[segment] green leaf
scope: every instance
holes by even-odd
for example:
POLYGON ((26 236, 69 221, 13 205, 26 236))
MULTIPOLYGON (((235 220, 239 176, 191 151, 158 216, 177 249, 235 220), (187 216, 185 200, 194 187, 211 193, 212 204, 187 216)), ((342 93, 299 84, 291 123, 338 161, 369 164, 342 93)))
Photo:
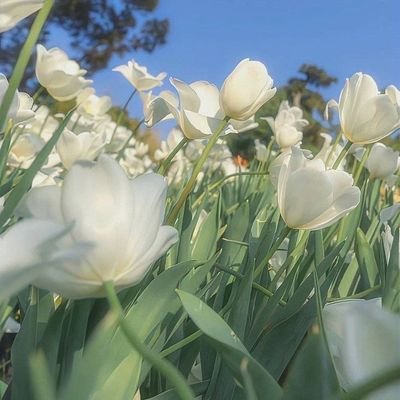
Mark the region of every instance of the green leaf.
MULTIPOLYGON (((111 398, 115 400, 132 399, 140 382, 140 376, 142 369, 142 359, 139 354, 134 351, 119 328, 115 328, 115 321, 108 315, 102 322, 87 345, 83 357, 78 359, 71 367, 71 376, 60 399, 65 400, 85 400, 89 398, 93 400, 101 400, 111 398)), ((181 279, 194 267, 202 263, 189 261, 177 265, 168 269, 155 278, 146 288, 136 301, 128 310, 125 317, 132 327, 136 327, 136 333, 144 342, 154 341, 157 334, 161 334, 159 328, 161 323, 168 324, 168 319, 175 315, 181 306, 174 291, 181 279)))
POLYGON ((47 158, 67 125, 73 114, 74 110, 72 110, 67 115, 56 130, 53 135, 37 155, 30 167, 26 171, 21 179, 9 195, 2 211, 0 214, 0 226, 3 226, 12 215, 23 196, 30 188, 33 180, 36 175, 45 163, 47 158))
POLYGON ((183 291, 177 290, 178 294, 185 309, 193 321, 211 340, 211 345, 216 349, 230 369, 233 375, 244 385, 243 377, 241 371, 241 363, 246 359, 248 363, 248 372, 254 382, 257 382, 257 395, 260 400, 265 398, 265 394, 268 393, 268 399, 272 400, 280 398, 282 391, 280 387, 277 383, 270 375, 250 354, 237 336, 221 317, 202 301, 196 297, 183 291))
POLYGON ((325 345, 322 335, 311 333, 295 359, 293 365, 289 371, 289 374, 284 392, 283 400, 312 400, 329 399, 338 394, 340 390, 334 367, 331 360, 329 352, 325 345))
POLYGON ((365 290, 375 286, 377 282, 379 271, 375 258, 373 249, 371 247, 365 235, 361 229, 357 227, 356 241, 355 252, 358 263, 361 280, 361 285, 360 290, 365 290))

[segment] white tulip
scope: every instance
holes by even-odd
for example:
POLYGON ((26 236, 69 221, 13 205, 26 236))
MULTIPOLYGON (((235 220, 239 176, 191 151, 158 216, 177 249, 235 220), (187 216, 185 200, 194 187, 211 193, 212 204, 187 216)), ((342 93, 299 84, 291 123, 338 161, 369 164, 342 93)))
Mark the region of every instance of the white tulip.
POLYGON ((399 152, 397 152, 386 146, 382 143, 375 143, 372 147, 371 151, 365 165, 369 172, 370 178, 374 178, 383 179, 390 177, 399 168, 400 164, 399 152))
POLYGON ((148 271, 151 264, 166 252, 178 239, 177 231, 172 227, 163 225, 167 186, 163 176, 150 173, 130 180, 115 160, 108 156, 102 155, 97 162, 79 162, 74 164, 66 177, 62 187, 50 186, 35 188, 28 192, 20 209, 19 215, 55 221, 68 225, 73 224, 70 233, 65 237, 65 242, 91 242, 94 247, 86 257, 78 263, 71 263, 59 268, 49 270, 35 281, 36 285, 69 298, 100 297, 105 295, 103 287, 104 282, 113 281, 118 290, 131 286, 139 282, 148 271))
POLYGON ((260 140, 256 139, 255 141, 255 145, 256 153, 255 158, 260 162, 264 163, 267 161, 268 157, 268 150, 265 144, 261 143, 260 140))
POLYGON ((179 97, 179 107, 168 99, 160 97, 151 103, 149 107, 168 110, 174 117, 185 136, 190 139, 199 139, 208 137, 218 130, 223 122, 225 116, 219 104, 219 89, 214 85, 204 81, 198 81, 189 85, 177 79, 171 79, 171 83, 177 90, 179 97))
POLYGON ((58 246, 67 230, 65 226, 55 221, 36 219, 33 220, 29 219, 17 223, 0 236, 0 279, 3 280, 14 276, 7 288, 3 287, 0 296, 3 300, 7 297, 17 292, 37 278, 43 271, 47 272, 49 267, 56 269, 61 267, 64 263, 79 260, 88 251, 88 246, 84 244, 80 243, 64 246, 58 246))
POLYGON ((256 61, 245 59, 240 62, 229 76, 225 80, 221 89, 220 100, 221 107, 226 115, 236 120, 244 121, 253 116, 263 104, 273 97, 276 92, 276 88, 273 88, 273 81, 263 63, 256 61))
POLYGON ((81 93, 78 97, 78 103, 80 103, 78 110, 82 115, 96 119, 99 119, 104 117, 106 113, 110 110, 112 106, 112 102, 110 96, 105 96, 99 97, 93 93, 88 96, 85 96, 85 99, 80 100, 81 93))
MULTIPOLYGON (((324 317, 328 343, 341 386, 347 391, 381 374, 386 370, 400 365, 400 316, 382 309, 380 298, 370 300, 350 300, 340 301, 326 305, 324 309, 324 317)), ((394 400, 400 398, 400 383, 395 383, 377 390, 365 399, 372 400, 394 400)))
POLYGON ((46 143, 40 137, 35 134, 29 133, 25 133, 20 135, 12 146, 9 153, 8 158, 8 165, 12 167, 26 169, 30 167, 35 158, 37 154, 43 147, 46 143))
POLYGON ((99 154, 100 154, 106 143, 105 135, 103 135, 91 132, 84 132, 78 135, 66 129, 62 134, 56 146, 57 151, 63 164, 66 169, 70 169, 75 162, 79 160, 87 160, 92 161, 96 159, 99 154))
POLYGON ((400 94, 398 89, 391 85, 386 89, 385 93, 380 93, 376 83, 372 77, 366 74, 360 73, 356 73, 351 78, 346 80, 346 84, 340 95, 339 103, 333 100, 329 100, 326 111, 326 118, 330 107, 338 108, 340 122, 342 131, 345 136, 350 142, 358 144, 364 144, 373 143, 378 141, 389 135, 400 127, 400 94))
POLYGON ((0 33, 4 32, 13 28, 23 19, 34 13, 44 6, 44 0, 1 0, 0 7, 0 33))
POLYGON ((45 87, 51 96, 58 101, 68 101, 77 97, 83 89, 88 88, 93 81, 83 78, 87 71, 81 68, 77 62, 69 59, 68 55, 60 49, 54 48, 48 50, 43 46, 39 44, 37 48, 36 76, 40 84, 45 87))
POLYGON ((276 141, 280 148, 283 149, 298 145, 302 140, 303 137, 302 128, 308 125, 308 121, 303 118, 303 111, 298 107, 290 107, 288 101, 283 101, 280 105, 276 118, 274 119, 270 117, 262 118, 260 119, 266 120, 272 129, 276 141))
POLYGON ((159 96, 154 96, 151 91, 149 92, 140 92, 140 96, 143 104, 143 113, 145 122, 148 127, 151 127, 162 121, 174 118, 169 109, 166 105, 166 102, 171 103, 176 109, 178 106, 178 100, 172 92, 167 90, 160 92, 159 96))
POLYGON ((127 65, 122 65, 117 67, 112 70, 121 73, 132 85, 138 92, 146 91, 150 90, 163 84, 163 81, 167 75, 164 71, 155 76, 151 75, 144 66, 140 66, 136 61, 132 59, 127 65))
POLYGON ((325 164, 320 160, 307 160, 300 149, 292 146, 292 153, 283 159, 283 164, 280 169, 277 188, 278 196, 278 203, 282 218, 290 228, 299 229, 318 230, 329 226, 348 213, 357 206, 360 200, 360 190, 353 186, 353 179, 351 175, 343 171, 331 170, 326 170, 325 164))
POLYGON ((253 114, 253 116, 246 120, 241 121, 232 119, 230 119, 228 128, 226 129, 226 133, 241 133, 249 131, 255 129, 259 126, 258 122, 255 122, 255 117, 253 114))
MULTIPOLYGON (((321 159, 325 164, 328 169, 332 168, 336 160, 339 156, 343 148, 342 144, 337 143, 334 149, 332 143, 333 137, 328 134, 324 133, 320 133, 320 136, 325 140, 318 154, 316 154, 315 159, 321 159)), ((344 158, 336 169, 343 170, 345 164, 345 160, 344 158)))
MULTIPOLYGON (((14 124, 24 124, 30 121, 35 117, 35 113, 32 109, 33 103, 33 99, 26 93, 21 92, 17 91, 14 96, 7 116, 11 119, 14 124)), ((3 100, 9 85, 7 78, 2 74, 0 74, 0 105, 3 100)))

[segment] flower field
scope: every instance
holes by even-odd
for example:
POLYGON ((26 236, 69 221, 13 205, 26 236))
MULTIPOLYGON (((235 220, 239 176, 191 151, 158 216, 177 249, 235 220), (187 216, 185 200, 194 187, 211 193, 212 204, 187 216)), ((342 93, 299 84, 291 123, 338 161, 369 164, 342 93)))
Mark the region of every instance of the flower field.
POLYGON ((113 77, 131 87, 131 96, 115 117, 111 98, 97 95, 87 72, 61 48, 47 48, 37 41, 53 5, 53 0, 2 0, 0 6, 0 36, 34 13, 35 18, 11 76, 0 75, 0 305, 1 351, 0 398, 7 400, 171 400, 176 399, 223 400, 399 400, 400 394, 400 244, 399 153, 388 145, 387 138, 396 138, 400 127, 400 91, 392 84, 381 90, 372 76, 359 72, 348 77, 338 99, 327 102, 326 119, 334 115, 341 127, 336 135, 322 133, 322 146, 314 152, 303 146, 303 131, 309 123, 301 108, 283 100, 276 115, 259 118, 258 111, 276 95, 277 90, 265 64, 248 58, 233 66, 220 88, 204 80, 188 83, 169 76, 173 91, 162 89, 168 74, 150 71, 134 60, 114 68, 113 77), (257 128, 262 120, 272 131, 271 141, 254 140, 254 158, 231 153, 229 140, 257 128), (169 120, 177 124, 154 150, 139 134, 140 128, 158 126, 169 120), (121 123, 130 101, 141 101, 142 112, 134 128, 121 123), (34 60, 37 91, 31 94, 20 91, 29 61, 34 60), (56 110, 58 104, 69 104, 64 113, 56 110))

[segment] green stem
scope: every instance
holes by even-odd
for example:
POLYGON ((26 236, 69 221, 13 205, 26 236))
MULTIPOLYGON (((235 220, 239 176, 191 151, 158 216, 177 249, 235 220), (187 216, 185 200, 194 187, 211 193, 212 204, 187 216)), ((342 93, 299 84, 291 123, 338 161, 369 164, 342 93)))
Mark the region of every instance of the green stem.
POLYGON ((339 398, 341 400, 355 400, 364 399, 366 395, 367 395, 387 385, 396 381, 400 381, 400 366, 396 367, 382 373, 376 377, 346 393, 341 395, 339 398))
POLYGON ((195 185, 197 177, 201 171, 204 164, 205 163, 210 152, 218 140, 221 133, 226 126, 229 119, 226 117, 221 123, 219 127, 209 140, 204 150, 195 166, 190 178, 173 208, 170 213, 167 219, 167 225, 174 225, 176 219, 180 210, 184 204, 187 198, 193 189, 195 185))
POLYGON ((138 131, 140 127, 144 122, 144 119, 143 119, 141 120, 140 120, 134 129, 131 134, 122 147, 117 154, 116 159, 118 161, 121 159, 125 150, 128 146, 131 139, 135 136, 138 131))
MULTIPOLYGON (((218 263, 214 266, 220 270, 229 274, 241 280, 245 278, 243 275, 231 269, 225 267, 218 263)), ((260 292, 264 295, 270 298, 274 297, 274 293, 264 287, 253 281, 252 283, 252 287, 260 292)), ((279 300, 279 304, 284 307, 287 303, 283 300, 279 300)))
POLYGON ((183 148, 184 148, 189 141, 186 137, 183 137, 183 138, 162 163, 158 169, 158 173, 165 176, 168 171, 170 165, 172 161, 178 152, 183 148))
POLYGON ((350 141, 348 141, 342 150, 338 157, 335 161, 333 165, 332 169, 337 169, 340 164, 344 158, 347 154, 352 144, 350 141))
POLYGON ((116 125, 113 132, 110 143, 111 142, 112 142, 117 131, 118 127, 120 124, 123 116, 126 111, 129 104, 132 99, 136 93, 137 91, 135 88, 125 103, 118 116, 116 121, 116 125))
POLYGON ((183 377, 177 369, 173 365, 151 349, 145 345, 131 328, 125 318, 122 307, 115 290, 113 282, 105 282, 104 287, 110 307, 117 317, 119 325, 126 338, 132 346, 143 358, 146 361, 152 365, 172 383, 175 387, 175 389, 181 399, 186 400, 193 400, 194 398, 192 391, 183 377))
POLYGON ((0 107, 0 132, 3 132, 6 126, 8 113, 12 103, 15 94, 23 78, 26 68, 28 64, 34 47, 37 41, 45 23, 55 0, 45 0, 44 5, 36 17, 20 53, 6 92, 0 107))
POLYGON ((342 136, 342 132, 339 132, 336 137, 329 153, 326 163, 326 165, 329 165, 329 163, 334 153, 336 148, 339 143, 342 136))
POLYGON ((234 173, 226 176, 214 183, 209 185, 205 191, 199 196, 193 204, 193 208, 197 207, 202 200, 206 195, 208 193, 216 189, 226 181, 233 177, 240 176, 238 175, 247 176, 265 176, 270 174, 268 172, 250 171, 244 171, 246 172, 234 173))
POLYGON ((354 185, 358 185, 357 184, 360 178, 362 171, 367 160, 371 151, 372 147, 371 145, 368 145, 357 168, 356 172, 354 176, 354 185))
POLYGON ((287 226, 286 225, 284 229, 283 229, 278 237, 264 258, 260 263, 256 269, 254 275, 256 277, 259 275, 268 263, 271 258, 279 248, 285 238, 287 237, 291 230, 291 228, 287 226))
POLYGON ((160 352, 160 356, 164 358, 176 351, 191 343, 200 337, 203 333, 203 332, 199 330, 186 337, 180 341, 160 352))

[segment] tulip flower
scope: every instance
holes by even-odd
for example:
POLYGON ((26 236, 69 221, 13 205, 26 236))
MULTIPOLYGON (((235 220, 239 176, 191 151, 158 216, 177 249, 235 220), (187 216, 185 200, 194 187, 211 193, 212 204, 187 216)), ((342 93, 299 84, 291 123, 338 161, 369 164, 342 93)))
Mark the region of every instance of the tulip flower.
POLYGON ((84 132, 78 135, 66 129, 61 136, 56 146, 57 151, 63 164, 66 169, 70 169, 72 167, 73 163, 79 160, 87 160, 92 161, 100 154, 106 143, 105 135, 89 132, 84 132))
POLYGON ((398 89, 392 85, 388 86, 383 94, 379 91, 376 83, 372 77, 366 74, 360 73, 356 73, 351 78, 346 80, 346 84, 340 95, 339 103, 333 100, 329 101, 327 107, 325 116, 327 117, 329 107, 333 107, 338 109, 341 128, 344 135, 351 142, 357 144, 367 144, 377 142, 400 128, 400 93, 398 89))
MULTIPOLYGON (((17 91, 13 98, 8 114, 8 117, 12 120, 14 124, 22 124, 26 123, 31 120, 35 117, 35 113, 32 109, 33 105, 33 99, 26 93, 21 92, 17 91)), ((2 74, 0 74, 0 105, 2 102, 9 85, 7 78, 2 74)))
POLYGON ((44 0, 1 0, 0 7, 0 33, 7 31, 13 28, 23 19, 27 17, 40 9, 44 5, 44 0))
POLYGON ((18 137, 13 145, 10 150, 8 157, 8 165, 12 167, 20 168, 25 169, 29 168, 35 158, 37 154, 42 148, 45 144, 44 140, 35 134, 31 133, 23 133, 18 137))
POLYGON ((397 152, 386 146, 382 143, 375 143, 372 147, 371 151, 365 165, 369 172, 370 178, 374 178, 383 179, 390 177, 399 168, 400 164, 399 152, 397 152))
POLYGON ((87 71, 81 68, 77 62, 70 60, 67 54, 59 48, 53 48, 48 50, 42 45, 37 46, 36 76, 40 84, 45 87, 51 96, 58 101, 68 101, 77 97, 85 88, 89 87, 92 81, 83 78, 87 71))
MULTIPOLYGON (((149 107, 156 109, 156 106, 160 111, 164 106, 164 109, 169 111, 174 117, 185 136, 190 139, 199 139, 208 137, 218 130, 222 123, 225 116, 219 104, 219 89, 214 85, 204 81, 198 81, 189 85, 177 79, 171 79, 171 83, 177 90, 179 97, 179 107, 169 99, 160 97, 151 103, 149 107)), ((149 118, 148 116, 146 123, 148 125, 149 118)))
POLYGON ((276 94, 276 88, 273 88, 273 80, 269 75, 264 64, 257 61, 252 61, 248 59, 244 59, 239 63, 231 74, 225 80, 221 89, 220 98, 221 107, 226 115, 233 119, 243 121, 248 119, 254 115, 259 109, 264 104, 276 94))
POLYGON ((140 95, 143 105, 143 113, 145 122, 148 127, 151 127, 162 121, 174 118, 169 109, 169 108, 165 103, 169 103, 176 108, 178 107, 178 100, 172 92, 166 90, 161 92, 158 96, 154 96, 151 91, 149 92, 141 92, 140 95))
POLYGON ((331 170, 326 170, 325 164, 320 160, 315 159, 311 160, 306 159, 300 149, 292 146, 292 153, 283 158, 283 164, 280 169, 277 188, 278 196, 278 203, 282 218, 290 228, 299 229, 318 230, 329 226, 348 213, 356 207, 360 200, 360 190, 353 186, 353 179, 351 175, 343 171, 331 170))
POLYGON ((140 66, 136 61, 132 59, 127 65, 122 65, 117 67, 112 70, 121 73, 131 84, 137 91, 141 92, 150 90, 163 84, 163 81, 167 75, 164 71, 155 76, 151 75, 144 66, 140 66))
POLYGON ((303 111, 297 107, 290 107, 288 101, 283 101, 280 105, 276 118, 274 119, 270 117, 262 118, 260 119, 266 120, 274 133, 275 139, 280 148, 283 149, 298 145, 301 141, 303 137, 303 134, 301 130, 304 126, 308 125, 308 121, 302 118, 303 116, 303 111))
POLYGON ((18 213, 22 216, 60 222, 67 225, 72 224, 72 228, 64 242, 89 242, 93 244, 93 248, 81 262, 67 264, 61 268, 54 268, 39 277, 35 282, 37 286, 71 298, 100 297, 104 296, 103 284, 108 281, 112 281, 117 289, 122 289, 136 284, 144 277, 152 263, 162 256, 177 239, 177 232, 173 227, 163 225, 167 186, 163 177, 153 173, 146 174, 130 180, 115 160, 103 154, 96 163, 86 161, 75 163, 66 176, 62 187, 50 186, 34 188, 26 196, 18 213))
POLYGON ((255 148, 256 152, 255 157, 259 162, 265 163, 268 159, 268 150, 266 146, 257 139, 255 141, 255 148))
POLYGON ((81 100, 80 98, 81 94, 79 95, 77 100, 80 105, 78 108, 78 110, 82 115, 96 119, 100 119, 104 117, 109 110, 110 110, 112 106, 112 102, 110 96, 105 96, 99 97, 93 93, 81 100))
POLYGON ((0 294, 2 300, 22 289, 43 272, 47 272, 49 267, 56 269, 68 262, 75 262, 85 255, 89 248, 87 244, 81 243, 70 243, 62 246, 58 246, 67 230, 65 226, 55 221, 36 219, 29 219, 17 223, 0 236, 0 280, 8 282, 7 287, 2 286, 2 291, 0 294))
MULTIPOLYGON (((335 367, 341 386, 347 391, 372 379, 390 369, 400 365, 400 316, 382 308, 380 298, 370 300, 352 300, 340 301, 326 305, 324 311, 325 327, 330 351, 333 357, 335 367)), ((400 394, 400 384, 397 382, 379 389, 368 396, 368 400, 389 400, 398 399, 400 394)))

